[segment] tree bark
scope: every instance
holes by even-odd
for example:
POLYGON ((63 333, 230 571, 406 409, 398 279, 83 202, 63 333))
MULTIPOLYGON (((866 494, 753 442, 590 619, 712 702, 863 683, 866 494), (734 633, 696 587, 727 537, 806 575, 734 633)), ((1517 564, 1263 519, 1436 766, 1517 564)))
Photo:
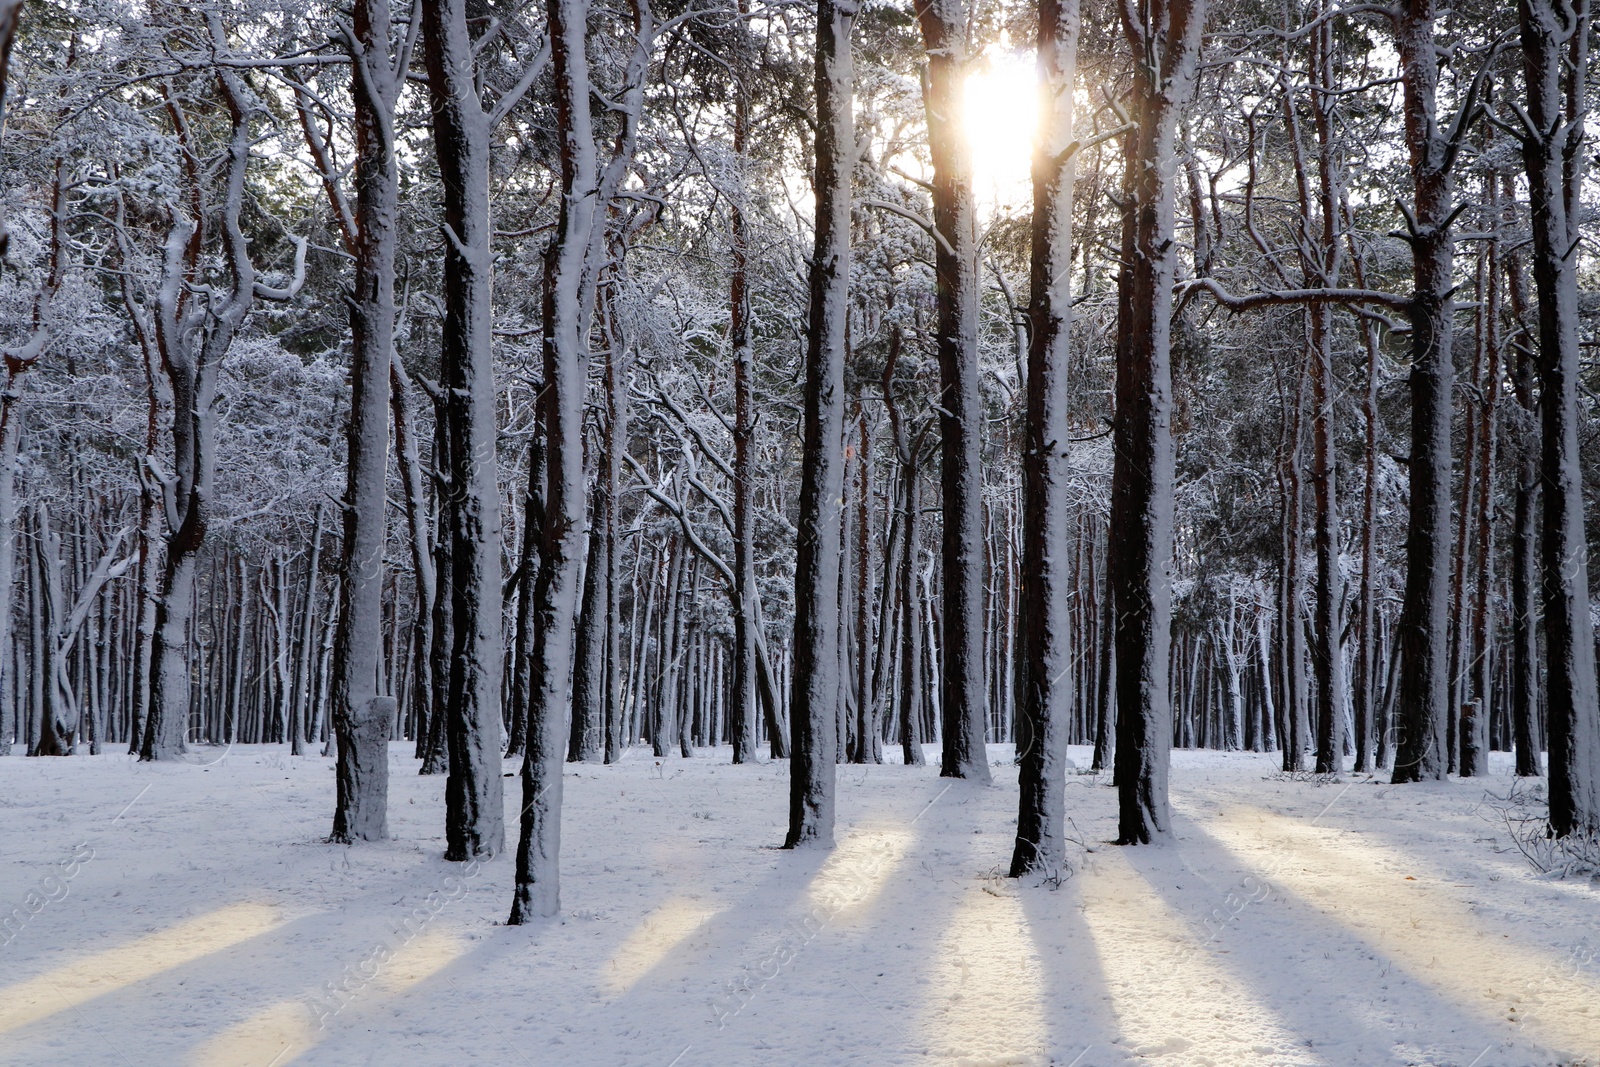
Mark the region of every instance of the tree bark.
POLYGON ((1448 613, 1451 549, 1450 525, 1453 302, 1453 245, 1449 226, 1454 208, 1452 171, 1454 146, 1438 125, 1439 48, 1433 38, 1440 0, 1415 0, 1398 8, 1394 32, 1401 61, 1406 137, 1409 148, 1414 201, 1410 216, 1414 290, 1411 314, 1411 433, 1409 517, 1406 545, 1407 569, 1399 628, 1400 686, 1395 714, 1398 732, 1392 780, 1397 783, 1444 779, 1447 772, 1446 731, 1450 682, 1448 613))
MULTIPOLYGON (((380 699, 378 676, 382 655, 389 382, 395 357, 393 333, 398 194, 398 171, 391 131, 408 57, 403 47, 397 62, 391 60, 390 0, 357 0, 347 46, 354 70, 355 170, 354 286, 347 298, 352 330, 351 413, 347 433, 347 481, 343 512, 344 532, 340 565, 340 597, 330 684, 333 730, 338 742, 333 842, 387 838, 387 723, 382 723, 377 768, 367 765, 374 754, 364 750, 379 729, 371 720, 392 707, 392 698, 380 699)), ((317 575, 313 564, 311 578, 313 591, 317 575)))
POLYGON ((984 556, 982 478, 982 406, 978 348, 978 275, 976 209, 971 163, 962 116, 967 53, 968 21, 965 0, 916 0, 915 7, 927 55, 923 86, 931 163, 937 316, 936 339, 940 376, 943 613, 942 628, 941 775, 991 782, 986 752, 987 700, 984 654, 984 556))
POLYGON ((590 274, 595 227, 604 225, 603 207, 597 207, 598 180, 589 105, 591 89, 587 51, 587 5, 585 0, 548 0, 546 7, 555 90, 563 194, 556 233, 545 254, 543 349, 544 390, 542 415, 546 439, 546 495, 535 597, 537 624, 534 639, 526 753, 521 772, 523 802, 510 924, 559 913, 559 867, 562 758, 566 742, 565 717, 571 695, 576 601, 583 558, 584 493, 583 416, 588 360, 590 274))
POLYGON ((785 847, 832 847, 834 835, 836 758, 840 687, 838 672, 840 631, 840 503, 843 493, 843 408, 850 263, 851 175, 855 149, 851 31, 857 8, 855 0, 818 0, 814 83, 817 103, 814 180, 815 222, 813 253, 809 270, 809 311, 805 367, 802 478, 799 502, 791 701, 790 813, 785 847))
POLYGON ((1131 103, 1137 128, 1128 135, 1128 221, 1119 280, 1116 403, 1109 568, 1116 615, 1117 776, 1119 793, 1119 844, 1150 843, 1169 835, 1168 775, 1172 728, 1169 670, 1174 473, 1170 342, 1173 282, 1177 266, 1174 220, 1176 136, 1183 109, 1194 91, 1206 0, 1141 0, 1122 9, 1123 29, 1136 58, 1131 103))
POLYGON ((1519 0, 1527 119, 1521 142, 1529 186, 1533 245, 1532 270, 1538 299, 1540 408, 1542 422, 1540 597, 1545 628, 1546 698, 1550 828, 1556 836, 1600 833, 1600 709, 1597 704, 1594 627, 1591 619, 1577 397, 1582 366, 1577 260, 1583 178, 1590 13, 1588 0, 1519 0))
POLYGON ((501 774, 500 698, 502 681, 501 524, 497 469, 492 334, 492 271, 489 189, 490 128, 478 97, 473 44, 467 25, 467 0, 440 0, 421 4, 434 144, 444 193, 444 318, 441 340, 441 382, 450 479, 440 518, 450 543, 451 647, 447 682, 446 733, 450 760, 446 788, 446 859, 456 861, 498 853, 505 846, 501 774))
MULTIPOLYGON (((1339 568, 1339 516, 1336 486, 1334 346, 1333 325, 1334 307, 1325 301, 1310 306, 1313 458, 1311 475, 1315 502, 1316 601, 1313 661, 1315 670, 1316 772, 1337 774, 1343 769, 1345 702, 1342 626, 1343 585, 1339 568)), ((1321 20, 1311 34, 1312 105, 1317 151, 1316 215, 1321 224, 1315 242, 1307 241, 1313 283, 1330 290, 1340 284, 1344 258, 1340 230, 1342 195, 1334 113, 1339 97, 1335 66, 1332 0, 1323 0, 1321 20)))
MULTIPOLYGON (((754 480, 754 452, 756 421, 754 393, 754 354, 750 336, 749 249, 746 178, 750 117, 746 32, 741 22, 733 78, 733 147, 738 184, 730 203, 731 265, 729 343, 733 358, 733 384, 735 397, 733 505, 734 525, 734 567, 736 582, 731 722, 732 759, 734 763, 756 762, 758 584, 755 565, 754 480)), ((748 0, 739 0, 740 15, 748 14, 748 0)))
POLYGON ((1459 772, 1463 778, 1488 774, 1488 753, 1491 747, 1493 636, 1489 607, 1495 579, 1494 538, 1495 515, 1494 500, 1498 430, 1498 400, 1502 372, 1500 227, 1502 214, 1498 200, 1498 176, 1491 172, 1485 178, 1485 210, 1491 238, 1481 253, 1479 277, 1480 335, 1485 367, 1481 389, 1478 441, 1475 565, 1476 578, 1471 614, 1471 632, 1467 647, 1472 651, 1467 669, 1470 689, 1460 728, 1459 772), (1465 709, 1472 708, 1470 720, 1465 709))
MULTIPOLYGON (((1539 495, 1540 427, 1537 397, 1535 391, 1536 355, 1527 343, 1517 344, 1517 359, 1511 382, 1516 399, 1516 485, 1511 540, 1512 572, 1510 583, 1511 619, 1511 712, 1517 776, 1525 777, 1541 776, 1539 712, 1537 512, 1539 495)), ((1513 248, 1506 256, 1507 293, 1515 322, 1526 323, 1528 316, 1525 276, 1521 252, 1513 248)), ((1515 180, 1507 175, 1504 180, 1508 201, 1514 204, 1515 180)))
POLYGON ((1077 0, 1039 0, 1037 42, 1040 126, 1032 160, 1033 198, 1030 274, 1030 325, 1026 393, 1027 412, 1023 458, 1021 634, 1022 684, 1017 694, 1016 738, 1019 766, 1019 811, 1010 874, 1015 877, 1034 872, 1060 874, 1066 862, 1064 796, 1073 657, 1068 609, 1075 591, 1066 535, 1072 523, 1066 431, 1070 415, 1071 256, 1074 170, 1072 101, 1076 84, 1076 58, 1080 23, 1077 0))

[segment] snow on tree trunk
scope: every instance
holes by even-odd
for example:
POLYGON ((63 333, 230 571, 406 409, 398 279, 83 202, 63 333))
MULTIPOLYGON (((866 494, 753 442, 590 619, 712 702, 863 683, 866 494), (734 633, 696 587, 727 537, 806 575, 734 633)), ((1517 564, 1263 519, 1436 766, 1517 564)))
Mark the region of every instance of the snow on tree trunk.
POLYGON ((582 587, 580 616, 578 621, 572 702, 572 719, 567 757, 569 761, 599 762, 603 756, 606 688, 605 682, 607 635, 614 625, 607 611, 610 563, 604 530, 610 503, 604 494, 597 494, 592 506, 582 587))
POLYGON ((1169 834, 1168 774, 1172 736, 1169 670, 1174 473, 1170 339, 1173 282, 1177 266, 1174 220, 1176 137, 1183 109, 1194 91, 1206 0, 1142 0, 1122 10, 1123 29, 1136 57, 1131 103, 1136 128, 1128 136, 1129 177, 1123 270, 1119 278, 1116 402, 1109 567, 1115 607, 1117 738, 1115 761, 1119 796, 1119 843, 1150 843, 1169 834))
POLYGON ((1103 590, 1099 628, 1099 652, 1095 696, 1095 725, 1094 744, 1091 760, 1091 769, 1098 772, 1113 766, 1115 735, 1115 609, 1108 562, 1107 575, 1103 590))
MULTIPOLYGON (((1511 537, 1512 573, 1509 592, 1511 620, 1511 700, 1512 736, 1516 754, 1516 775, 1524 777, 1541 776, 1539 715, 1537 514, 1539 489, 1540 430, 1535 389, 1536 355, 1528 346, 1519 346, 1511 384, 1517 400, 1515 423, 1516 484, 1511 537)), ((1521 323, 1529 320, 1522 253, 1513 247, 1506 256, 1507 294, 1514 318, 1521 323)), ((1504 177, 1508 201, 1515 196, 1514 178, 1504 177)))
POLYGON ((1278 468, 1282 521, 1278 575, 1278 601, 1276 610, 1278 663, 1275 678, 1280 694, 1277 704, 1279 713, 1283 771, 1290 773, 1303 771, 1306 742, 1306 712, 1305 631, 1301 609, 1304 598, 1304 575, 1301 563, 1302 465, 1302 428, 1307 399, 1305 361, 1298 362, 1294 374, 1293 408, 1284 416, 1284 436, 1278 468))
POLYGON ((621 760, 629 744, 622 691, 621 592, 617 502, 620 498, 622 458, 628 447, 629 424, 625 349, 614 343, 608 347, 604 380, 605 392, 605 450, 601 460, 600 489, 606 500, 603 533, 608 568, 606 577, 604 611, 611 624, 606 627, 605 717, 604 760, 613 764, 621 760))
POLYGON ((1582 364, 1577 254, 1579 245, 1590 15, 1586 0, 1519 0, 1526 92, 1526 125, 1522 132, 1522 150, 1528 180, 1533 240, 1532 272, 1538 298, 1542 516, 1540 570, 1545 642, 1550 827, 1556 835, 1600 833, 1600 708, 1597 703, 1594 627, 1590 611, 1586 539, 1577 400, 1582 364))
POLYGON ((840 571, 842 549, 840 513, 845 462, 843 453, 844 377, 850 265, 851 180, 855 147, 853 112, 854 77, 850 38, 857 8, 855 0, 818 0, 814 83, 816 96, 814 248, 809 271, 809 311, 804 379, 803 454, 797 528, 793 662, 789 711, 791 734, 789 823, 784 847, 833 847, 837 734, 841 688, 838 670, 841 634, 840 571))
POLYGON ((1446 730, 1450 686, 1448 605, 1452 537, 1450 527, 1453 300, 1453 249, 1449 226, 1454 209, 1451 170, 1455 152, 1438 127, 1437 92, 1440 51, 1434 39, 1439 0, 1418 0, 1401 8, 1395 26, 1404 90, 1404 119, 1410 155, 1414 201, 1410 213, 1414 290, 1411 314, 1411 445, 1406 577, 1399 625, 1400 685, 1396 709, 1397 739, 1392 780, 1396 783, 1443 779, 1447 773, 1446 730))
POLYGON ((413 621, 413 672, 409 700, 416 732, 416 757, 425 759, 435 682, 431 659, 435 580, 422 471, 414 438, 409 379, 396 351, 390 363, 391 412, 393 420, 396 462, 402 487, 408 546, 411 555, 415 588, 415 611, 413 621))
POLYGON ((1362 404, 1364 435, 1364 478, 1360 534, 1362 570, 1357 601, 1358 620, 1356 630, 1357 650, 1355 655, 1353 705, 1355 753, 1354 770, 1359 773, 1370 773, 1377 769, 1374 706, 1376 694, 1378 653, 1375 568, 1377 559, 1378 389, 1380 343, 1375 323, 1363 322, 1362 331, 1366 357, 1366 376, 1362 404))
MULTIPOLYGON (((750 314, 748 224, 746 217, 747 150, 750 129, 749 52, 744 27, 740 25, 734 77, 733 149, 738 184, 730 203, 731 262, 729 344, 733 357, 733 383, 735 396, 733 492, 735 597, 731 729, 734 763, 754 762, 757 733, 757 600, 759 593, 755 564, 754 494, 756 489, 754 463, 755 410, 754 401, 754 352, 749 333, 750 314)), ((748 0, 740 0, 740 13, 748 14, 748 0)))
POLYGON ((339 726, 338 769, 339 805, 334 840, 387 840, 388 743, 391 725, 396 714, 397 702, 393 696, 370 696, 362 703, 347 709, 339 726))
POLYGON ((1075 592, 1066 536, 1072 521, 1067 443, 1062 439, 1069 425, 1070 389, 1071 267, 1074 166, 1073 100, 1079 23, 1078 0, 1039 0, 1037 40, 1040 128, 1033 159, 1030 338, 1026 384, 1027 413, 1023 457, 1021 653, 1024 664, 1016 711, 1016 743, 1019 765, 1019 814, 1010 874, 1014 877, 1033 872, 1060 873, 1065 863, 1064 791, 1073 651, 1069 633, 1071 600, 1075 592))
POLYGON ((522 510, 522 542, 516 577, 517 601, 509 693, 509 734, 506 756, 511 757, 525 755, 527 714, 531 681, 531 656, 534 620, 534 592, 538 570, 538 547, 542 529, 544 508, 544 435, 535 404, 535 423, 527 454, 527 477, 522 510))
MULTIPOLYGON (((377 692, 382 653, 387 460, 389 447, 389 385, 392 378, 398 171, 391 135, 394 111, 405 74, 390 61, 390 0, 357 0, 348 48, 352 63, 361 68, 354 80, 356 224, 354 230, 355 280, 348 302, 352 330, 351 411, 347 432, 347 479, 343 513, 344 533, 340 566, 340 601, 332 663, 332 727, 337 740, 336 800, 332 841, 386 839, 387 722, 383 722, 376 769, 365 765, 373 754, 359 750, 379 728, 370 721, 395 703, 377 692)), ((313 594, 317 577, 314 564, 310 577, 313 594)))
MULTIPOLYGON (((1312 391, 1312 481, 1315 504, 1313 541, 1316 555, 1315 608, 1312 657, 1315 673, 1316 772, 1337 773, 1343 770, 1345 700, 1342 628, 1343 585, 1339 567, 1339 513, 1336 486, 1334 344, 1333 306, 1325 301, 1311 305, 1310 360, 1312 391)), ((1337 288, 1341 281, 1344 239, 1340 224, 1342 197, 1340 179, 1342 164, 1337 149, 1334 110, 1340 97, 1335 73, 1334 32, 1331 4, 1324 0, 1321 20, 1311 34, 1310 55, 1314 84, 1311 99, 1316 139, 1317 191, 1314 216, 1321 225, 1314 244, 1306 243, 1307 287, 1337 288)), ((1313 216, 1308 203, 1306 215, 1308 230, 1313 216)))
POLYGON ((1495 516, 1494 487, 1497 473, 1498 403, 1502 371, 1502 346, 1501 228, 1503 211, 1499 203, 1499 176, 1492 171, 1484 176, 1484 212, 1490 237, 1480 255, 1478 280, 1479 302, 1477 334, 1484 367, 1477 438, 1479 449, 1477 468, 1476 541, 1473 552, 1476 575, 1471 614, 1469 681, 1471 698, 1463 706, 1458 766, 1461 777, 1479 776, 1487 773, 1493 699, 1494 627, 1491 622, 1490 601, 1496 581, 1494 543, 1495 516))
POLYGON ((915 6, 927 55, 924 95, 931 169, 937 318, 936 341, 940 373, 941 488, 942 494, 942 775, 991 782, 985 747, 987 700, 984 652, 984 555, 982 481, 982 442, 983 416, 978 351, 978 272, 976 210, 970 155, 962 115, 967 56, 967 14, 964 0, 918 0, 915 6))
POLYGON ((442 0, 421 5, 435 149, 444 191, 444 319, 441 338, 443 404, 450 482, 440 518, 450 542, 452 639, 447 684, 448 779, 446 789, 446 859, 459 861, 499 852, 504 846, 504 818, 500 769, 502 650, 500 507, 497 479, 495 389, 493 371, 491 222, 489 204, 489 121, 479 102, 465 0, 442 0))
POLYGON ((586 303, 595 227, 605 223, 595 203, 598 179, 588 101, 591 93, 586 43, 587 0, 547 0, 562 182, 562 198, 556 232, 545 255, 542 417, 546 443, 546 493, 535 594, 536 628, 533 649, 526 752, 521 773, 523 802, 510 924, 559 913, 559 862, 562 763, 567 741, 566 718, 571 692, 577 598, 583 562, 584 502, 583 410, 586 387, 590 309, 586 303))
POLYGON ((428 651, 433 686, 427 738, 419 775, 448 773, 450 761, 447 726, 451 715, 451 660, 454 643, 454 598, 453 535, 445 517, 457 477, 451 461, 451 448, 442 395, 430 390, 434 411, 433 467, 432 471, 434 527, 432 542, 434 591, 430 626, 432 638, 428 651))

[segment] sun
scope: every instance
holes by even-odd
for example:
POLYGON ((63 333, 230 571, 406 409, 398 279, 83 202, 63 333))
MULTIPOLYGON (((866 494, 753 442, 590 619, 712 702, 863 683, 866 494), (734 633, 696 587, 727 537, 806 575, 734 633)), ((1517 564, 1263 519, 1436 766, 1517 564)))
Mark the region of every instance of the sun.
POLYGON ((1037 127, 1038 105, 1037 77, 1033 53, 994 49, 983 56, 967 76, 964 94, 964 125, 972 158, 974 186, 977 196, 995 209, 1019 206, 1030 200, 1031 157, 1037 127))

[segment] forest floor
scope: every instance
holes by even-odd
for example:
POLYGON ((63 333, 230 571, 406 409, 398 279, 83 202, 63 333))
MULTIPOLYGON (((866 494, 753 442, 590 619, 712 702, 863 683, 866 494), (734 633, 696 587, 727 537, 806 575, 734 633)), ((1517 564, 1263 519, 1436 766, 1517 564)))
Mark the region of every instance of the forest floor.
MULTIPOLYGON (((1167 848, 1114 848, 1115 793, 1105 776, 1073 776, 1066 807, 1084 842, 1060 886, 1006 879, 1017 800, 1009 747, 991 747, 996 784, 988 789, 896 765, 839 768, 839 847, 829 854, 779 852, 787 807, 787 765, 731 767, 727 749, 658 761, 639 748, 617 767, 570 767, 565 783, 561 919, 508 928, 512 856, 466 868, 442 861, 443 779, 417 777, 407 746, 394 746, 389 843, 348 847, 324 844, 334 787, 330 761, 252 745, 163 766, 126 758, 0 759, 0 1062, 10 1065, 454 1065, 643 1067, 1009 1064, 1097 1067, 1119 1064, 1506 1067, 1600 1062, 1600 885, 1538 877, 1514 848, 1492 797, 1511 788, 1499 753, 1490 779, 1398 788, 1369 778, 1287 780, 1267 755, 1175 752, 1171 776, 1176 838, 1167 848)), ((520 788, 507 777, 507 833, 514 846, 520 788)))

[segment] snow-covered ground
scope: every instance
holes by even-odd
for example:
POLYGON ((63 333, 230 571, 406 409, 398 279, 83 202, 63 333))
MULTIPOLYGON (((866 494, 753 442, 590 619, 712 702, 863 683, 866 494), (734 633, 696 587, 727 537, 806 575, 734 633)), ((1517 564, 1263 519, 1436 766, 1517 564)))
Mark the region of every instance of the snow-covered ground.
MULTIPOLYGON (((19 1065, 581 1065, 669 1067, 772 1065, 1021 1064, 1090 1067, 1118 1064, 1523 1067, 1600 1061, 1600 888, 1532 874, 1484 798, 1510 778, 1397 788, 1365 777, 1334 783, 1283 780, 1269 756, 1176 752, 1172 777, 1177 839, 1169 848, 1114 848, 1115 794, 1104 777, 1077 776, 1067 784, 1068 811, 1089 849, 1059 888, 1004 880, 1017 802, 1009 749, 994 747, 995 787, 940 780, 934 768, 840 767, 839 846, 831 855, 779 852, 787 805, 787 766, 731 767, 727 751, 657 762, 641 749, 617 767, 571 767, 566 782, 561 920, 508 928, 511 856, 465 868, 442 861, 442 778, 419 778, 404 745, 392 749, 390 844, 350 847, 325 845, 334 785, 330 762, 269 747, 238 747, 214 764, 139 765, 124 758, 0 759, 0 1062, 19 1065)), ((515 779, 506 782, 509 833, 521 803, 515 779)))

